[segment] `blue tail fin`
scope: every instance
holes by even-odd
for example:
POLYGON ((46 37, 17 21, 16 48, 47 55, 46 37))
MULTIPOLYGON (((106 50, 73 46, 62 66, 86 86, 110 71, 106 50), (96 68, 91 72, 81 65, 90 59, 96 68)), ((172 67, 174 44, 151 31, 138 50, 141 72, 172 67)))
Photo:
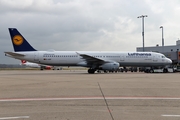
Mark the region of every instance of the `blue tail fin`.
POLYGON ((27 41, 19 32, 16 28, 9 28, 9 30, 12 42, 14 49, 15 52, 30 51, 36 51, 27 41))

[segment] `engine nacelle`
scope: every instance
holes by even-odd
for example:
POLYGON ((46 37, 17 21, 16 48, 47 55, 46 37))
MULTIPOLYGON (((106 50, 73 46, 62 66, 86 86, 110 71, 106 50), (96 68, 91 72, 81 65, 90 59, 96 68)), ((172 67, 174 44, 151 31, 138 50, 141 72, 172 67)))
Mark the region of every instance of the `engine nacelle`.
POLYGON ((113 70, 118 70, 119 68, 119 63, 115 62, 111 62, 109 63, 105 63, 99 67, 101 68, 100 69, 104 70, 115 71, 113 70))

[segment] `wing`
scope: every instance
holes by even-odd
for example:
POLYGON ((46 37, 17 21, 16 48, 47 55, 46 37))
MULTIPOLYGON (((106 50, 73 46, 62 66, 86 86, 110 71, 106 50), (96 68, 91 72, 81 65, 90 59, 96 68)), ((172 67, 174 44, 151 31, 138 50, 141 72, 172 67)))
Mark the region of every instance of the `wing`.
POLYGON ((87 63, 88 64, 99 64, 100 65, 107 62, 110 62, 99 58, 97 58, 86 54, 82 54, 76 53, 83 58, 80 59, 84 59, 87 63))

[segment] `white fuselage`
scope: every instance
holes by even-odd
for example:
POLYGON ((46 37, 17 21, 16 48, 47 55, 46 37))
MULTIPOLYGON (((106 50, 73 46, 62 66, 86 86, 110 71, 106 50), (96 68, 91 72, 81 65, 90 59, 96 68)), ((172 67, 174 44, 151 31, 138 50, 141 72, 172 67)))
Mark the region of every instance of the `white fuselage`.
POLYGON ((42 64, 54 66, 76 66, 91 67, 87 62, 86 60, 82 58, 79 54, 84 54, 100 59, 104 61, 111 61, 116 62, 120 64, 120 66, 164 66, 172 63, 172 61, 168 58, 166 58, 163 54, 151 52, 116 52, 112 51, 104 52, 106 51, 101 52, 97 51, 33 51, 31 52, 15 52, 18 53, 25 55, 23 56, 16 56, 18 57, 13 56, 13 58, 21 59, 32 62, 42 64))

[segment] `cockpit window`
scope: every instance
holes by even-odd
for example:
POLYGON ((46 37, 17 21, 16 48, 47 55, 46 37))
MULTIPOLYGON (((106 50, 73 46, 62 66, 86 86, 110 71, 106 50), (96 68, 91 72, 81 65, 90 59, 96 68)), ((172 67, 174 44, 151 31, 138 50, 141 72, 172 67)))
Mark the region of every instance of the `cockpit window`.
POLYGON ((165 56, 160 56, 163 58, 165 58, 165 56))

